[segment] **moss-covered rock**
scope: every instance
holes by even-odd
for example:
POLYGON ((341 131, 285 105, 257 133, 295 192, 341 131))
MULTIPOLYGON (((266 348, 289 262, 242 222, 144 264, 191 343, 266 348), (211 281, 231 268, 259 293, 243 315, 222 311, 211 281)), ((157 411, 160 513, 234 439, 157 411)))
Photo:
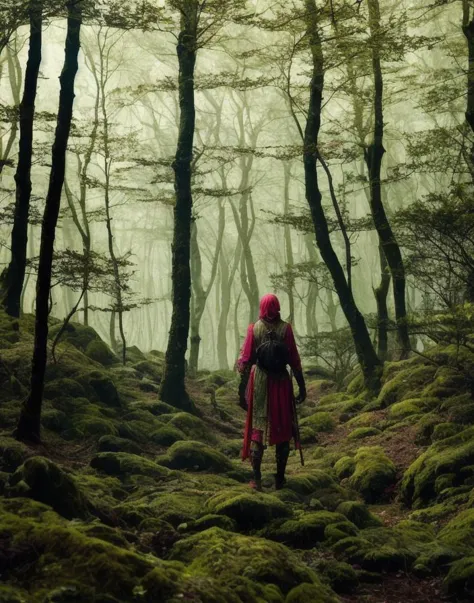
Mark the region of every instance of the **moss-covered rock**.
POLYGON ((321 568, 323 575, 328 581, 333 590, 338 593, 352 593, 358 585, 359 582, 357 574, 353 567, 347 563, 343 562, 332 561, 328 562, 321 568))
POLYGON ((51 400, 67 396, 73 398, 84 398, 86 394, 84 387, 76 380, 68 378, 59 378, 46 383, 44 390, 44 398, 51 400))
POLYGON ((449 474, 459 474, 461 469, 474 463, 474 427, 470 427, 455 435, 436 442, 424 453, 414 461, 404 474, 401 485, 401 496, 405 503, 416 508, 431 500, 436 498, 435 482, 440 475, 449 474))
POLYGON ((273 519, 284 518, 291 515, 291 509, 277 498, 271 495, 249 491, 247 489, 236 488, 232 489, 226 489, 208 499, 206 506, 210 513, 226 515, 235 521, 240 529, 258 529, 273 519))
POLYGON ((24 493, 35 500, 51 506, 57 513, 69 519, 76 517, 84 518, 90 516, 90 504, 83 492, 81 491, 73 477, 64 471, 54 463, 43 457, 36 456, 28 459, 23 464, 12 476, 9 481, 9 487, 14 488, 20 481, 29 487, 24 493))
POLYGON ((412 415, 417 415, 435 411, 439 407, 441 402, 438 398, 426 397, 420 398, 410 398, 394 404, 390 408, 390 417, 393 418, 400 419, 412 415))
POLYGON ((380 519, 370 512, 366 505, 357 501, 343 501, 337 508, 337 512, 343 515, 359 528, 376 527, 382 525, 382 521, 380 519))
POLYGON ((459 433, 463 430, 463 426, 455 423, 445 422, 447 423, 441 423, 434 426, 431 438, 432 442, 445 439, 454 436, 459 433))
POLYGON ((366 502, 373 502, 382 499, 387 489, 394 485, 396 477, 396 470, 392 461, 387 457, 382 448, 378 447, 361 447, 357 452, 355 456, 355 468, 354 472, 350 478, 350 485, 361 494, 366 502))
POLYGON ((150 440, 159 446, 168 447, 179 441, 186 440, 186 437, 184 433, 171 425, 164 425, 150 435, 150 440))
POLYGON ((122 452, 100 452, 93 457, 90 463, 91 467, 104 472, 110 475, 116 475, 121 477, 125 477, 129 475, 143 475, 158 478, 166 478, 169 474, 169 470, 141 456, 122 452))
POLYGON ((0 471, 13 472, 31 455, 30 449, 24 444, 12 438, 4 436, 0 436, 0 471))
POLYGON ((340 480, 350 477, 354 473, 356 465, 356 462, 354 458, 349 456, 343 456, 336 462, 334 466, 334 470, 337 476, 340 480))
POLYGON ((262 585, 272 585, 284 594, 288 593, 291 589, 305 582, 316 587, 312 592, 321 598, 311 600, 326 603, 333 603, 336 599, 331 597, 331 591, 323 586, 315 573, 303 564, 283 545, 258 538, 239 535, 216 528, 212 528, 179 541, 173 548, 172 557, 189 564, 189 571, 196 575, 215 576, 219 582, 227 585, 233 592, 242 594, 243 600, 246 592, 249 601, 270 600, 262 585))
POLYGON ((108 406, 115 408, 119 408, 121 405, 121 401, 116 387, 112 379, 105 374, 98 371, 93 371, 84 377, 89 385, 94 391, 99 401, 108 406))
POLYGON ((237 527, 235 521, 228 517, 224 515, 211 514, 207 514, 186 526, 186 529, 194 531, 203 531, 213 527, 217 527, 227 531, 235 531, 237 527))
POLYGON ((374 427, 361 427, 352 431, 348 436, 348 440, 357 440, 382 434, 380 430, 374 427))
POLYGON ((213 443, 217 443, 217 439, 215 435, 204 421, 197 417, 187 412, 180 412, 172 415, 169 419, 168 424, 180 430, 190 439, 201 441, 208 444, 213 443))
POLYGON ((455 517, 440 531, 438 536, 440 542, 453 548, 456 548, 464 553, 468 550, 474 551, 474 509, 468 509, 460 513, 455 517))
POLYGON ((194 441, 179 441, 172 445, 169 449, 167 454, 157 458, 157 463, 173 469, 184 469, 196 471, 206 470, 216 472, 224 472, 232 470, 233 466, 230 460, 220 452, 200 442, 194 441))
POLYGON ((330 432, 335 429, 336 423, 334 419, 330 413, 326 412, 318 412, 314 414, 301 420, 301 427, 307 426, 311 428, 317 432, 330 432))
POLYGON ((157 383, 161 382, 163 368, 161 364, 148 360, 144 360, 133 365, 133 368, 141 375, 148 378, 157 383))
MULTIPOLYGON (((95 330, 92 327, 73 322, 69 322, 63 331, 60 341, 63 343, 68 342, 78 349, 84 352, 89 344, 94 341, 101 341, 99 336, 95 330)), ((51 339, 55 338, 58 332, 62 327, 62 323, 59 323, 50 327, 48 335, 51 339)))
POLYGON ((415 392, 421 392, 428 383, 431 382, 437 370, 437 366, 429 365, 413 366, 409 365, 405 370, 401 370, 395 374, 388 380, 384 384, 377 399, 377 408, 385 408, 397 402, 404 401, 408 396, 412 398, 415 392))
POLYGON ((98 444, 98 448, 99 452, 122 452, 134 454, 139 454, 142 452, 140 446, 136 444, 136 443, 126 439, 111 435, 104 435, 99 439, 98 444))
POLYGON ((76 429, 86 437, 99 437, 105 435, 111 435, 115 436, 118 435, 118 430, 112 421, 101 417, 81 417, 80 419, 76 420, 74 425, 76 429))
POLYGON ((445 589, 450 596, 459 596, 466 600, 472 600, 474 597, 474 556, 469 556, 454 562, 451 566, 448 574, 444 582, 445 589))
MULTIPOLYGON (((357 533, 357 530, 343 515, 327 511, 316 511, 302 514, 295 518, 287 520, 277 527, 270 527, 264 532, 265 536, 272 539, 297 548, 314 548, 316 544, 325 540, 327 536, 325 532, 326 528, 330 525, 349 524, 348 532, 357 533)), ((349 536, 345 532, 344 537, 349 536)))
POLYGON ((91 359, 99 363, 104 366, 109 366, 118 363, 119 361, 117 357, 110 349, 104 341, 100 340, 92 340, 85 349, 85 355, 91 359))

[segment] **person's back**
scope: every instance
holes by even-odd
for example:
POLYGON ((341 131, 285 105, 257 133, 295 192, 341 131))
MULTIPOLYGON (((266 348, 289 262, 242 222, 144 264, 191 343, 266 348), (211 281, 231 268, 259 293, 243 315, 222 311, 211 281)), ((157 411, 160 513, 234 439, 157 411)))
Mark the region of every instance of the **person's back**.
POLYGON ((276 488, 282 488, 284 481, 284 475, 289 452, 289 443, 293 435, 293 393, 292 384, 287 368, 288 364, 291 368, 300 388, 299 398, 302 402, 307 396, 299 357, 291 325, 280 318, 280 308, 278 299, 273 295, 267 295, 261 299, 259 321, 249 326, 238 364, 242 377, 240 392, 241 405, 247 409, 247 417, 242 458, 250 458, 254 472, 254 479, 251 485, 257 489, 261 489, 261 464, 264 450, 267 444, 276 446, 277 473, 275 482, 276 488))

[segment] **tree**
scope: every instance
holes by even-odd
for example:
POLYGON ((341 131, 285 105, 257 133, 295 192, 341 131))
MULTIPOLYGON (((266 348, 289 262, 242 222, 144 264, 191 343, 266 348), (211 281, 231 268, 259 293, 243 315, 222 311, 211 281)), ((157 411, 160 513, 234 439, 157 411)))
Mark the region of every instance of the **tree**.
POLYGON ((31 0, 29 4, 30 33, 29 52, 26 70, 23 96, 19 110, 20 132, 19 157, 15 176, 16 186, 16 196, 13 226, 11 234, 11 258, 10 263, 2 277, 2 301, 7 313, 13 317, 19 318, 21 307, 20 302, 24 282, 27 254, 29 208, 32 188, 31 177, 31 171, 33 147, 33 132, 35 105, 38 77, 41 62, 42 40, 42 19, 43 7, 42 0, 31 0))
POLYGON ((52 164, 48 190, 42 224, 40 253, 36 293, 36 305, 35 332, 30 392, 23 405, 15 437, 21 440, 40 442, 40 424, 45 372, 47 357, 48 320, 53 253, 56 226, 60 209, 61 195, 64 182, 66 153, 73 112, 75 78, 78 70, 78 56, 80 48, 80 35, 82 20, 82 1, 73 0, 67 4, 68 12, 64 65, 60 78, 60 95, 55 138, 52 150, 52 164))
POLYGON ((310 87, 310 94, 304 140, 303 158, 306 196, 313 222, 318 247, 322 258, 331 274, 342 308, 350 327, 354 340, 357 356, 363 372, 366 385, 371 389, 377 389, 379 385, 381 363, 375 351, 364 319, 357 306, 341 265, 331 243, 328 225, 322 203, 322 197, 318 182, 317 165, 317 152, 318 136, 321 124, 321 112, 324 83, 324 58, 319 28, 320 11, 317 9, 315 0, 305 0, 305 18, 307 39, 311 53, 312 73, 310 87))

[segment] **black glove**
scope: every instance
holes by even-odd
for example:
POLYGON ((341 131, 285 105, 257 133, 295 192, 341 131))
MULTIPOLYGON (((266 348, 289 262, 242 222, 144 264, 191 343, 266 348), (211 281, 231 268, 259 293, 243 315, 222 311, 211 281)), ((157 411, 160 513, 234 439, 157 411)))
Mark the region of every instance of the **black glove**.
POLYGON ((295 399, 296 403, 299 404, 305 401, 307 395, 305 382, 304 377, 302 371, 294 371, 294 375, 299 388, 299 392, 297 397, 295 399))
POLYGON ((241 375, 241 379, 239 385, 238 391, 239 397, 239 405, 242 409, 246 411, 248 410, 248 406, 246 398, 246 391, 249 378, 250 374, 250 368, 245 368, 241 375))

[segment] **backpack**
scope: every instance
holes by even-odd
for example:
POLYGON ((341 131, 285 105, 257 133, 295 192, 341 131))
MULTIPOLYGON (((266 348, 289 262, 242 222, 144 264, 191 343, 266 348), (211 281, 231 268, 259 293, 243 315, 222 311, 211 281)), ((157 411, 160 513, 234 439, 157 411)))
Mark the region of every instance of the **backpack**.
POLYGON ((284 372, 289 359, 288 350, 283 338, 273 330, 267 330, 263 336, 262 340, 256 351, 257 366, 267 373, 276 374, 280 374, 284 372))

